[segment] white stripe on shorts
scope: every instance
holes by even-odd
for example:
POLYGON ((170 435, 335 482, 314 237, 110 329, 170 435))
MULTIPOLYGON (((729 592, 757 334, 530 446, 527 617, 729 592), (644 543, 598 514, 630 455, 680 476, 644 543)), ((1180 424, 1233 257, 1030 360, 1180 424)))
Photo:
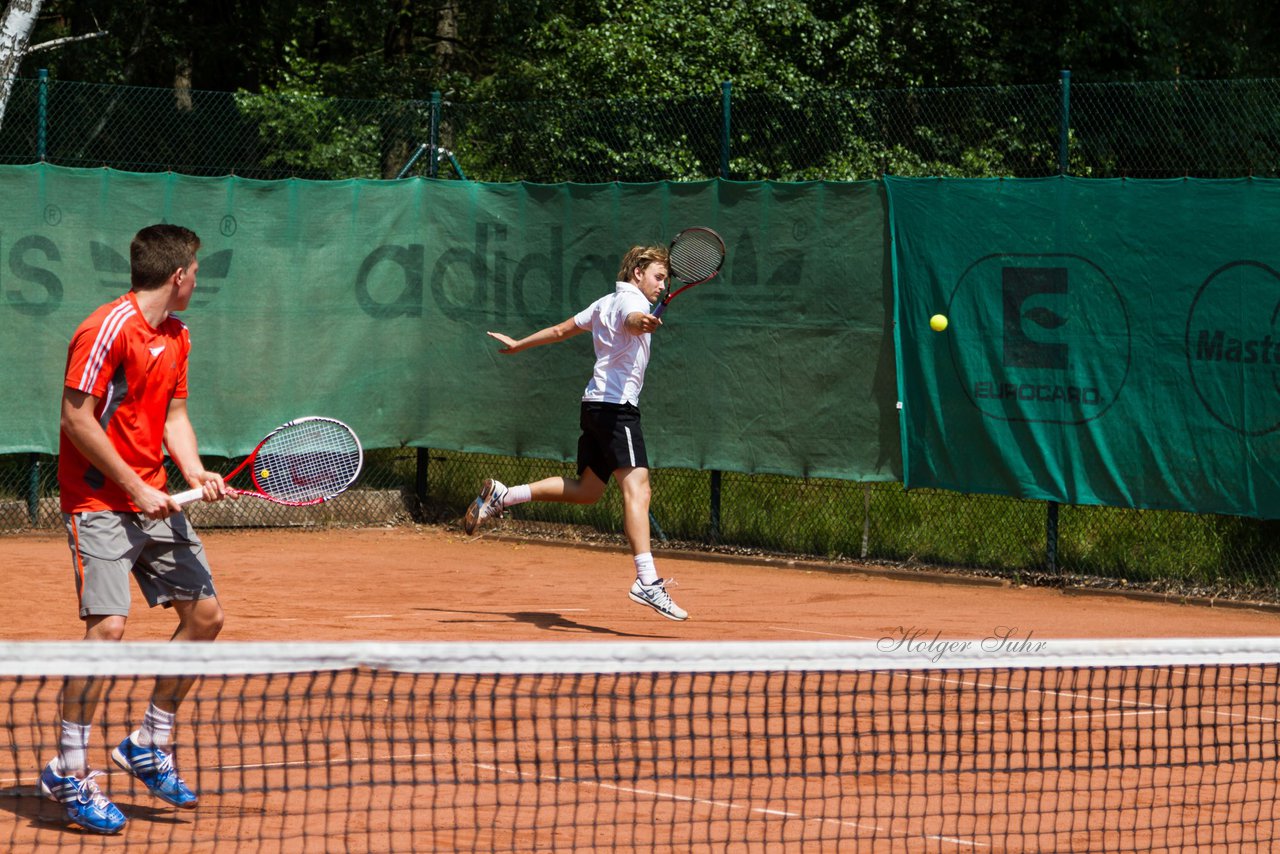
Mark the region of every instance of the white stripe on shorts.
POLYGON ((626 435, 628 450, 630 461, 630 467, 636 467, 636 459, 634 451, 634 447, 632 439, 632 435, 629 427, 623 427, 626 435))

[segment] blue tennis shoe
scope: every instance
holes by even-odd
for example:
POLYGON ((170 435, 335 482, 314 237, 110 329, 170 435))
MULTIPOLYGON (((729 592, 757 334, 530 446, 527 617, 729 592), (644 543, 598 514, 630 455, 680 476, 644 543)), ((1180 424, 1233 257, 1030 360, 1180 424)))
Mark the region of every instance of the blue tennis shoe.
POLYGON ((113 834, 119 832, 127 822, 125 816, 100 790, 94 778, 100 775, 102 771, 93 771, 83 778, 61 775, 54 770, 54 762, 50 762, 40 774, 39 789, 44 796, 64 805, 69 825, 102 834, 113 834))
POLYGON ((112 759, 118 766, 131 774, 144 784, 152 794, 172 805, 182 808, 195 808, 198 798, 179 776, 174 767, 170 755, 154 747, 141 747, 134 743, 131 737, 127 737, 112 751, 112 759))

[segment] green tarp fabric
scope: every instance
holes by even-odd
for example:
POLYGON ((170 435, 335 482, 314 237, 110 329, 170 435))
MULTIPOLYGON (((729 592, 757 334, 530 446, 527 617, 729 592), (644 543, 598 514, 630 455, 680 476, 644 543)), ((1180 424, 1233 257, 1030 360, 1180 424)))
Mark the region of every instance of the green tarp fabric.
POLYGON ((521 335, 560 321, 612 289, 619 257, 632 243, 664 242, 682 226, 708 224, 725 235, 730 254, 721 277, 678 298, 657 335, 642 405, 653 466, 873 480, 1058 501, 1280 517, 1280 182, 1263 180, 885 179, 881 182, 784 184, 725 182, 583 185, 488 184, 458 181, 263 182, 37 166, 0 167, 0 453, 55 453, 60 389, 68 336, 88 311, 128 290, 128 242, 138 227, 159 221, 187 224, 203 238, 198 290, 185 319, 193 333, 191 411, 206 455, 240 455, 270 428, 297 415, 325 414, 351 422, 369 448, 411 446, 557 459, 575 458, 578 401, 593 363, 589 337, 504 357, 485 330, 521 335), (927 322, 937 312, 950 317, 946 332, 932 332, 927 322))
POLYGON ((1062 178, 1009 180, 885 179, 893 243, 904 481, 908 488, 924 486, 1071 502, 1280 518, 1280 182, 1254 179, 1143 181, 1062 178), (951 325, 939 334, 928 327, 933 313, 947 314, 951 325))
POLYGON ((717 280, 675 300, 656 339, 641 405, 652 465, 871 480, 900 479, 883 187, 879 182, 786 184, 724 182, 585 185, 486 184, 458 181, 257 181, 35 166, 0 169, 0 453, 56 451, 59 398, 67 343, 76 324, 95 307, 128 290, 128 241, 139 227, 161 221, 187 225, 203 239, 196 297, 183 317, 193 337, 190 410, 206 455, 243 454, 269 429, 292 417, 320 413, 350 422, 369 448, 412 446, 556 459, 575 458, 579 401, 594 359, 589 336, 511 356, 500 356, 486 329, 521 336, 565 319, 613 288, 619 258, 632 243, 665 242, 682 227, 707 224, 723 233, 730 248, 725 270, 717 280))

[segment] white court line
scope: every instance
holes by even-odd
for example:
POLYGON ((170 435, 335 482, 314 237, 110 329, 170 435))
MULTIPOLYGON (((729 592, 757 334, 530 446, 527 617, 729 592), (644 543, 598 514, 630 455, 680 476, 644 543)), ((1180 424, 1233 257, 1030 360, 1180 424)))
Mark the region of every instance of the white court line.
MULTIPOLYGON (((1038 688, 1013 688, 1009 685, 998 685, 992 682, 957 679, 943 679, 943 684, 958 685, 968 688, 978 688, 997 689, 1008 691, 1020 691, 1025 694, 1041 694, 1045 697, 1060 697, 1073 700, 1078 699, 1093 703, 1120 705, 1134 709, 1148 709, 1151 714, 1170 713, 1171 706, 1164 703, 1147 703, 1142 700, 1133 700, 1111 697, 1091 691, 1049 690, 1038 688)), ((1197 707, 1197 711, 1202 714, 1209 712, 1214 716, 1233 718, 1244 717, 1244 720, 1265 723, 1275 723, 1278 719, 1273 717, 1243 716, 1239 712, 1221 711, 1215 708, 1197 707)), ((910 679, 930 679, 928 673, 913 673, 910 679)), ((1168 690, 1160 686, 1148 686, 1138 690, 1168 690)), ((1079 713, 1088 714, 1108 713, 1100 710, 1090 712, 1088 708, 1079 713)))
POLYGON ((782 632, 792 632, 838 638, 864 640, 873 640, 874 638, 864 636, 840 634, 809 630, 805 630, 788 627, 771 626, 769 629, 782 632))
MULTIPOLYGON (((828 818, 809 818, 797 812, 759 807, 749 807, 732 802, 707 799, 633 787, 615 785, 602 782, 565 778, 549 774, 538 774, 537 779, 559 783, 568 782, 632 794, 721 808, 728 810, 746 810, 755 814, 792 818, 823 824, 831 824, 879 833, 884 833, 886 829, 878 825, 828 818)), ((369 757, 353 756, 343 760, 332 760, 321 763, 302 761, 250 764, 217 765, 219 771, 239 771, 306 766, 344 764, 367 761, 369 757)), ((385 756, 375 761, 405 761, 433 758, 432 752, 385 756)), ((529 775, 486 763, 471 762, 477 768, 526 779, 529 775)), ((943 836, 926 835, 921 837, 968 847, 990 847, 985 844, 943 836)), ((0 784, 21 785, 23 781, 19 779, 0 780, 0 784)), ((127 776, 127 772, 104 770, 105 775, 127 776)))
MULTIPOLYGON (((830 818, 812 818, 797 812, 759 807, 749 807, 733 802, 713 800, 658 791, 592 781, 564 778, 549 774, 538 774, 537 779, 560 783, 568 782, 632 794, 722 808, 728 810, 745 810, 757 814, 799 819, 820 824, 831 824, 879 833, 885 832, 885 828, 878 825, 830 818)), ((963 847, 980 848, 990 848, 987 844, 951 837, 932 835, 924 835, 918 838, 938 841, 963 847)), ((530 776, 490 764, 477 762, 473 764, 478 768, 522 778, 530 776)))
MULTIPOLYGON (((512 606, 514 610, 525 613, 546 613, 553 614, 569 612, 586 612, 590 609, 582 608, 562 608, 562 609, 542 607, 512 606)), ((347 615, 342 619, 383 619, 408 616, 406 614, 359 614, 347 615)))
MULTIPOLYGON (((1055 690, 1018 687, 986 680, 969 680, 943 677, 942 684, 1085 700, 1105 705, 1128 707, 1119 709, 1081 710, 1058 716, 1059 720, 1085 717, 1150 716, 1169 713, 1170 705, 1111 697, 1091 691, 1055 690)), ((539 773, 535 778, 557 782, 570 782, 644 796, 691 803, 728 810, 746 810, 754 814, 787 817, 814 823, 829 824, 884 833, 886 828, 861 822, 823 817, 813 818, 797 812, 759 807, 753 807, 729 801, 721 801, 586 780, 577 780, 539 773)), ((240 770, 313 766, 318 763, 307 761, 219 766, 225 770, 240 770)), ((990 848, 988 844, 948 836, 926 835, 917 837, 969 848, 990 848)), ((1212 715, 1272 723, 1277 722, 1274 718, 1208 709, 1212 715)), ((475 767, 521 778, 532 776, 485 763, 471 762, 475 767)), ((417 760, 431 757, 430 752, 388 757, 393 760, 417 760)), ((795 631, 810 634, 829 634, 815 631, 769 627, 778 631, 795 631)), ((937 679, 937 674, 910 674, 913 679, 937 679)), ((345 763, 366 761, 366 757, 353 757, 340 761, 345 763)), ((0 781, 10 785, 22 785, 20 778, 0 781)), ((1163 686, 1155 686, 1152 690, 1171 690, 1163 686)))
POLYGON ((591 610, 586 608, 558 608, 543 606, 536 607, 530 606, 510 606, 513 610, 523 612, 546 613, 581 612, 586 612, 591 610))
MULTIPOLYGON (((221 764, 208 769, 220 772, 233 771, 262 770, 275 768, 312 767, 318 764, 330 765, 352 763, 368 761, 375 762, 416 760, 432 758, 432 753, 414 753, 413 754, 391 755, 374 759, 362 756, 352 756, 345 760, 332 760, 321 763, 305 760, 283 762, 248 764, 221 764)), ((132 776, 125 771, 115 768, 101 768, 103 776, 132 776)), ((23 778, 0 778, 0 786, 12 785, 19 786, 25 784, 23 778)), ((33 787, 38 784, 38 771, 36 779, 29 784, 33 787)))
POLYGON ((967 840, 950 837, 931 835, 926 835, 920 838, 935 840, 963 847, 984 848, 989 848, 989 844, 975 842, 971 840, 967 840))
MULTIPOLYGON (((802 819, 812 822, 837 824, 842 826, 884 833, 884 828, 874 825, 868 825, 857 822, 826 818, 807 818, 802 814, 789 811, 772 809, 761 807, 747 807, 741 804, 725 801, 719 801, 671 793, 586 780, 579 780, 548 774, 539 774, 536 779, 560 783, 568 782, 583 785, 590 785, 609 790, 657 798, 722 808, 728 810, 744 810, 759 814, 802 819)), ((527 778, 531 776, 494 765, 479 762, 473 764, 478 768, 521 778, 527 778)))
MULTIPOLYGON (((1072 713, 1069 717, 1147 714, 1151 715, 1171 713, 1170 705, 1109 697, 1092 692, 1063 691, 1009 686, 989 682, 943 678, 942 683, 958 686, 1017 692, 1070 699, 1080 699, 1090 702, 1130 707, 1128 711, 1084 710, 1072 713)), ((1216 717, 1238 718, 1243 717, 1246 721, 1272 723, 1277 722, 1276 718, 1251 715, 1242 716, 1239 712, 1223 711, 1206 707, 1196 707, 1199 714, 1210 714, 1216 717)), ((910 678, 919 680, 936 678, 926 674, 912 673, 910 678)), ((1145 690, 1167 690, 1158 687, 1145 690)))

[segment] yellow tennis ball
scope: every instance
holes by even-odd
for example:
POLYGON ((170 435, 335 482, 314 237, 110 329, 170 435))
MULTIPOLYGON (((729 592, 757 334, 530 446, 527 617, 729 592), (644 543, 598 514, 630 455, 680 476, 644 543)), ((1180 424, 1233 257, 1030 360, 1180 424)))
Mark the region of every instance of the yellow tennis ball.
POLYGON ((269 477, 269 470, 264 468, 259 474, 259 478, 264 480, 269 477))
POLYGON ((946 329, 948 324, 948 320, 946 316, 942 314, 935 314, 930 320, 930 327, 936 332, 940 332, 946 329))

